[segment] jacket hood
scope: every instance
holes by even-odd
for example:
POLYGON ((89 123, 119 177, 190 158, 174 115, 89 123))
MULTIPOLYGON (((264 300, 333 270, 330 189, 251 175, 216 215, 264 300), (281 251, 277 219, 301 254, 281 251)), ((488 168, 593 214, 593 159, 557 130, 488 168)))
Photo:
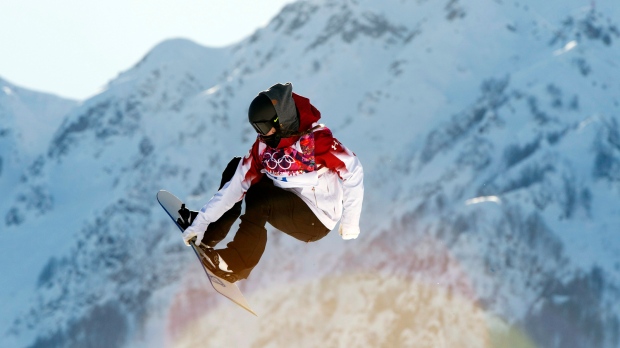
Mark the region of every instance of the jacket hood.
POLYGON ((294 93, 292 84, 289 82, 283 84, 279 83, 274 85, 268 89, 259 93, 268 97, 271 101, 279 118, 280 127, 285 138, 287 135, 305 131, 310 128, 313 123, 318 121, 321 116, 319 111, 310 103, 309 99, 294 93))
POLYGON ((279 83, 274 85, 267 90, 259 93, 268 97, 275 109, 278 119, 278 123, 280 124, 280 128, 284 136, 297 132, 299 127, 299 118, 297 117, 297 113, 295 103, 292 97, 292 83, 279 84, 279 83))
POLYGON ((303 132, 311 128, 312 124, 319 121, 321 115, 319 111, 311 104, 309 99, 292 92, 292 83, 286 83, 284 84, 275 84, 267 90, 259 93, 268 97, 271 101, 279 118, 280 128, 282 132, 282 138, 277 147, 280 148, 290 146, 296 142, 299 138, 299 133, 303 132))
POLYGON ((293 93, 293 99, 297 108, 299 112, 299 125, 298 132, 302 132, 307 130, 311 128, 312 124, 319 121, 321 117, 321 112, 311 104, 309 99, 299 95, 293 93))

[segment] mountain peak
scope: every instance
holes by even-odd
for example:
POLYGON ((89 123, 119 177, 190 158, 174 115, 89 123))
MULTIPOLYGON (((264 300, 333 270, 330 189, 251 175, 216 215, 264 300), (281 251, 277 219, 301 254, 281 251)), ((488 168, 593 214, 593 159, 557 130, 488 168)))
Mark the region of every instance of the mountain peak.
MULTIPOLYGON (((109 83, 108 89, 124 84, 130 81, 139 82, 152 77, 153 75, 158 76, 165 74, 169 76, 175 76, 182 77, 188 74, 202 83, 208 86, 212 82, 221 71, 226 63, 227 48, 214 48, 206 47, 187 39, 179 38, 164 41, 153 48, 133 67, 127 71, 122 73, 116 78, 109 83)), ((127 87, 130 89, 135 87, 127 87)))
POLYGON ((183 59, 193 58, 197 56, 208 56, 220 51, 222 49, 214 49, 203 46, 191 40, 182 38, 175 38, 166 40, 156 45, 137 65, 138 66, 142 64, 160 64, 164 62, 171 63, 184 63, 183 59))

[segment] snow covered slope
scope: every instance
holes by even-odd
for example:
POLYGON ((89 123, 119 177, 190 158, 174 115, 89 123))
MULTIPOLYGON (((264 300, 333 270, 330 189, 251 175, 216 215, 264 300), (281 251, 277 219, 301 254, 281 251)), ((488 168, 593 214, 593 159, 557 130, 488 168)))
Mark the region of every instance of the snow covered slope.
POLYGON ((10 255, 35 254, 25 260, 16 256, 10 261, 2 296, 15 300, 0 324, 7 329, 1 344, 13 346, 196 346, 208 342, 214 346, 335 346, 494 347, 620 347, 620 260, 616 235, 620 222, 620 134, 618 112, 620 35, 617 9, 611 2, 557 1, 396 1, 308 0, 289 5, 265 27, 237 45, 222 49, 209 49, 184 40, 166 41, 149 53, 145 59, 110 83, 107 90, 73 109, 45 146, 36 175, 27 171, 3 206, 5 219, 2 248, 10 255), (361 237, 354 241, 342 241, 335 233, 316 243, 301 244, 272 230, 266 255, 242 287, 260 318, 250 317, 212 292, 190 253, 155 201, 155 192, 164 187, 198 208, 215 192, 221 171, 232 156, 246 153, 255 136, 244 117, 249 102, 259 91, 283 81, 292 81, 296 92, 309 97, 340 141, 355 151, 364 165, 366 193, 361 237), (26 196, 52 202, 45 210, 19 198, 26 196), (29 195, 35 186, 43 196, 29 195))
POLYGON ((59 126, 67 112, 78 104, 78 102, 42 93, 26 90, 0 78, 0 191, 5 192, 18 183, 19 177, 15 174, 19 173, 32 163, 38 163, 34 160, 44 151, 54 132, 59 126))
MULTIPOLYGON (((0 224, 0 235, 2 274, 0 281, 0 297, 5 305, 0 321, 3 327, 9 327, 18 312, 24 310, 24 305, 31 300, 32 292, 28 291, 26 296, 20 297, 20 282, 16 280, 22 277, 19 273, 30 272, 28 268, 14 270, 14 266, 22 261, 23 254, 13 248, 14 243, 23 243, 26 237, 18 231, 7 227, 17 222, 18 217, 14 215, 10 208, 16 200, 30 209, 47 210, 53 203, 47 199, 44 188, 28 181, 27 176, 35 177, 39 175, 45 161, 44 152, 55 131, 60 125, 64 117, 70 110, 78 105, 77 101, 69 100, 46 94, 27 90, 0 78, 0 191, 1 195, 0 206, 2 217, 0 224)), ((42 261, 50 255, 42 255, 42 261)))

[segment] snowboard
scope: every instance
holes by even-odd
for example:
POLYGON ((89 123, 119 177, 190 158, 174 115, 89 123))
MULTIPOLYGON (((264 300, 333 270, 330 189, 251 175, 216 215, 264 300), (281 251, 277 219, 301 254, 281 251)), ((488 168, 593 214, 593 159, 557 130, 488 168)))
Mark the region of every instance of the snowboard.
MULTIPOLYGON (((209 280, 215 291, 224 296, 233 302, 256 316, 257 315, 251 308, 237 285, 229 282, 213 274, 202 262, 200 256, 201 252, 199 248, 195 246, 193 242, 190 242, 193 249, 207 275, 209 280)), ((168 191, 162 190, 157 193, 157 199, 159 203, 182 233, 183 228, 177 224, 177 220, 180 216, 179 211, 182 205, 182 201, 168 191)))

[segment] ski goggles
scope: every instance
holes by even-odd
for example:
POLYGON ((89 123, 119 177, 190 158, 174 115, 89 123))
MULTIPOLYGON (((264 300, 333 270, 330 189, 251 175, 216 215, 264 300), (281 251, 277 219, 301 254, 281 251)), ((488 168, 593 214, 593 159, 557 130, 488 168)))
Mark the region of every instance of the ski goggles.
POLYGON ((269 121, 257 122, 253 122, 251 123, 256 132, 257 132, 262 135, 265 135, 270 132, 273 127, 277 127, 278 116, 274 114, 274 117, 269 121))

